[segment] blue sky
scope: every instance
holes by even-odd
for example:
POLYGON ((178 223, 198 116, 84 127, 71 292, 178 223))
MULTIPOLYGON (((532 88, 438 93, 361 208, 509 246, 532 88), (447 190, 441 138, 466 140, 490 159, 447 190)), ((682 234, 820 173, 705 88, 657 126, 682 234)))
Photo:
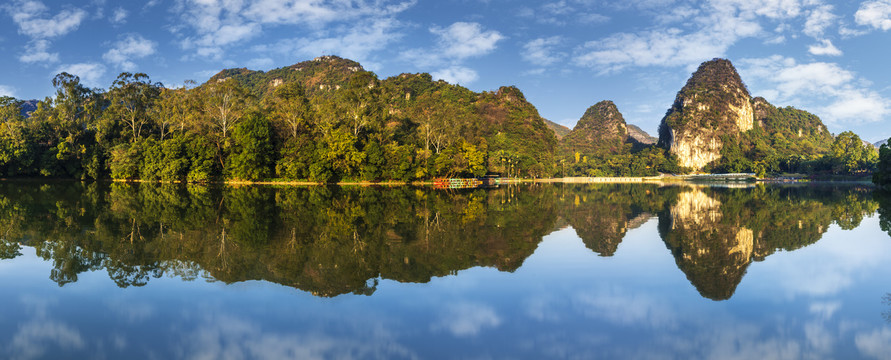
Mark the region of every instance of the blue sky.
POLYGON ((225 0, 76 1, 18 0, 0 2, 0 95, 39 99, 52 94, 51 77, 62 70, 77 74, 91 87, 108 87, 120 71, 143 72, 171 87, 190 79, 202 82, 221 69, 236 66, 265 71, 331 53, 356 60, 383 78, 405 72, 425 72, 476 91, 493 90, 502 85, 517 85, 544 117, 571 127, 590 105, 605 99, 614 100, 628 121, 653 134, 677 92, 700 62, 716 57, 728 58, 735 64, 752 93, 780 106, 793 106, 818 114, 835 134, 850 129, 872 142, 891 136, 891 0, 841 1, 815 0, 635 0, 618 1, 582 0, 531 1, 505 0, 225 0))

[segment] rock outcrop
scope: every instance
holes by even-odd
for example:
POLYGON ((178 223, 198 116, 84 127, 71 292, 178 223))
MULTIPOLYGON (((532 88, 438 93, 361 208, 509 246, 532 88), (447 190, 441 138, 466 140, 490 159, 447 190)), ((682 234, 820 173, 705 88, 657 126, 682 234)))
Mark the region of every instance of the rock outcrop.
POLYGON ((678 156, 679 165, 690 168, 695 171, 700 170, 708 164, 721 158, 721 152, 723 145, 722 136, 737 136, 742 133, 753 129, 755 114, 750 94, 730 61, 722 59, 715 59, 702 64, 679 92, 673 105, 668 111, 660 124, 659 135, 659 144, 678 156))
POLYGON ((630 138, 639 143, 645 145, 652 145, 657 143, 658 138, 652 136, 637 126, 632 124, 627 124, 628 133, 630 138))

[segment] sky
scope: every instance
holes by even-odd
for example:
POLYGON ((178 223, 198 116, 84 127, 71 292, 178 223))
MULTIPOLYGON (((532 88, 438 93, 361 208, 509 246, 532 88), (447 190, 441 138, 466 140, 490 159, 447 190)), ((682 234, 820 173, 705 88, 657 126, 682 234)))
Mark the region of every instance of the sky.
POLYGON ((120 72, 144 72, 169 87, 180 86, 186 80, 204 81, 223 68, 246 68, 265 71, 332 54, 355 60, 382 78, 405 73, 425 72, 476 91, 493 91, 504 85, 517 85, 545 118, 572 127, 589 106, 603 100, 613 100, 627 121, 653 134, 680 89, 700 63, 720 56, 733 62, 753 96, 761 96, 777 106, 792 106, 819 115, 834 134, 850 129, 871 143, 891 136, 891 0, 636 0, 614 1, 592 0, 163 0, 136 1, 90 0, 3 0, 0 9, 0 95, 37 100, 53 94, 51 78, 62 70, 77 75, 90 87, 108 88, 120 72))

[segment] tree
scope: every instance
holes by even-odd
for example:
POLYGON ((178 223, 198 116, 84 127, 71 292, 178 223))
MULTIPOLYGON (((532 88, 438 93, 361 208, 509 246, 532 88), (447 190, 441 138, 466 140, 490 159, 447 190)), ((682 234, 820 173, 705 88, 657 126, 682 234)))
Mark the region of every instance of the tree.
POLYGON ((882 144, 879 150, 878 161, 876 166, 876 170, 873 175, 873 182, 882 189, 891 190, 891 139, 886 144, 882 144))
POLYGON ((830 165, 834 173, 847 173, 852 174, 856 172, 871 170, 878 156, 874 148, 870 145, 866 145, 857 135, 850 131, 846 131, 837 136, 830 147, 830 165))
POLYGON ((237 179, 254 181, 270 177, 275 162, 274 151, 271 140, 272 134, 272 129, 268 121, 258 113, 249 115, 233 129, 234 149, 228 158, 227 171, 230 177, 237 179))
POLYGON ((108 94, 111 104, 106 112, 129 128, 131 142, 137 141, 141 136, 142 130, 149 118, 149 112, 159 99, 163 85, 159 83, 152 83, 148 75, 141 73, 122 72, 117 78, 110 89, 108 94))
POLYGON ((379 82, 376 76, 370 72, 364 71, 356 74, 351 78, 349 84, 342 90, 338 94, 339 105, 341 105, 345 111, 346 121, 354 137, 358 137, 361 131, 369 126, 376 125, 381 122, 382 117, 382 107, 379 101, 380 93, 379 87, 379 82))
POLYGON ((233 78, 228 78, 214 83, 207 84, 202 97, 204 101, 204 110, 210 121, 222 139, 226 139, 233 126, 235 126, 241 119, 245 111, 245 106, 249 95, 247 91, 238 81, 233 78))
POLYGON ((280 86, 275 89, 268 105, 270 112, 272 118, 284 124, 288 127, 291 138, 296 139, 300 130, 308 125, 307 119, 310 112, 309 102, 305 94, 303 87, 297 82, 292 82, 280 86))
POLYGON ((191 80, 187 80, 185 86, 174 89, 162 88, 156 105, 153 109, 151 116, 160 133, 160 139, 163 141, 166 135, 171 131, 170 128, 174 126, 178 126, 180 131, 184 131, 186 125, 194 116, 197 111, 196 106, 198 99, 194 96, 195 92, 190 90, 187 86, 196 83, 191 80))

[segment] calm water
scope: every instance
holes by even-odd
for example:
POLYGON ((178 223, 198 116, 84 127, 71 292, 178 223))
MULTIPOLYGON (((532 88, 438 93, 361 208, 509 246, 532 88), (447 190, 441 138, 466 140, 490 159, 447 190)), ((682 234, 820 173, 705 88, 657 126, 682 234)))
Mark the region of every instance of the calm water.
POLYGON ((534 185, 470 191, 446 191, 423 188, 209 188, 197 186, 0 182, 0 358, 294 359, 401 359, 634 358, 655 359, 891 358, 891 235, 891 201, 867 188, 820 186, 734 188, 642 185, 534 185))

